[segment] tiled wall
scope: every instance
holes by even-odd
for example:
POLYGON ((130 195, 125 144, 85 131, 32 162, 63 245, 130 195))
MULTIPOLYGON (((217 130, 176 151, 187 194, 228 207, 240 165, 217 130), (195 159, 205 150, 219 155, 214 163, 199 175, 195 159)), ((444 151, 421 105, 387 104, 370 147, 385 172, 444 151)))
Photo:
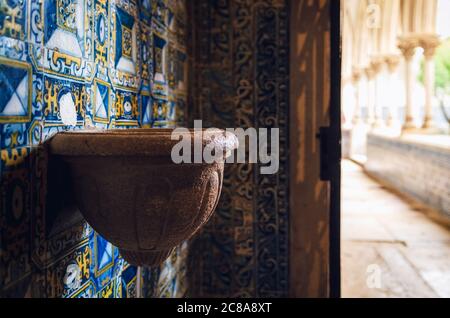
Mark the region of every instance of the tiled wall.
POLYGON ((428 145, 418 142, 380 136, 369 133, 367 141, 367 162, 364 167, 368 172, 385 181, 396 189, 433 208, 449 221, 450 219, 450 150, 437 146, 428 145))
MULTIPOLYGON (((1 138, 0 193, 0 296, 67 297, 133 297, 136 293, 136 268, 125 263, 116 249, 83 223, 68 224, 58 231, 46 211, 46 184, 47 156, 39 146, 56 132, 67 129, 82 129, 92 126, 104 128, 155 127, 173 126, 184 121, 184 112, 187 99, 187 55, 186 46, 187 14, 184 0, 8 0, 0 2, 0 134, 1 138)), ((143 269, 145 296, 180 296, 185 293, 183 260, 187 248, 186 244, 179 248, 161 269, 151 271, 143 269)))
POLYGON ((0 100, 1 155, 0 290, 2 296, 105 297, 130 297, 136 294, 136 268, 126 265, 115 249, 84 224, 71 224, 68 217, 63 227, 46 212, 46 154, 37 146, 73 122, 78 130, 91 126, 114 128, 171 126, 185 121, 188 87, 193 101, 189 119, 204 119, 204 126, 229 127, 280 127, 280 172, 275 175, 260 175, 259 167, 246 164, 227 165, 221 201, 211 222, 194 240, 179 247, 160 269, 142 269, 144 296, 287 296, 289 287, 288 126, 289 91, 289 0, 201 0, 197 1, 173 0, 9 0, 1 2, 0 19, 0 100), (186 41, 188 29, 192 31, 192 41, 186 41), (193 72, 187 72, 187 63, 191 63, 193 72))
POLYGON ((231 127, 280 128, 280 167, 277 174, 267 175, 260 174, 260 166, 255 164, 231 164, 225 166, 224 183, 219 204, 211 221, 192 242, 192 258, 196 264, 189 276, 194 282, 190 288, 190 293, 197 296, 240 297, 276 297, 287 296, 289 291, 289 167, 288 160, 289 64, 289 0, 227 0, 221 1, 197 0, 189 2, 192 16, 193 32, 193 75, 195 79, 191 80, 193 104, 191 110, 193 119, 202 118, 205 125, 223 128, 231 127))

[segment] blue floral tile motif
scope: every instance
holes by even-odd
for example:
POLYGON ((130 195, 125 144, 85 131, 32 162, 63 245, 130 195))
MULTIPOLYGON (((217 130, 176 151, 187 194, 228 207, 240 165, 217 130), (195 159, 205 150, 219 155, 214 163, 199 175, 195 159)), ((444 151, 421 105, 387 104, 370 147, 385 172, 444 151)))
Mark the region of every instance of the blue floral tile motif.
POLYGON ((149 26, 151 25, 152 11, 152 0, 139 0, 140 4, 140 21, 141 21, 149 26))
POLYGON ((177 103, 175 99, 171 99, 168 104, 168 107, 166 115, 166 125, 171 128, 175 126, 176 116, 177 103))
POLYGON ((136 3, 132 1, 117 0, 111 7, 111 16, 110 33, 111 35, 109 53, 109 64, 108 75, 111 82, 114 86, 118 86, 129 90, 138 91, 141 80, 141 72, 140 31, 138 20, 138 9, 136 3))
POLYGON ((44 17, 43 38, 45 50, 41 67, 50 73, 63 75, 78 79, 82 78, 91 77, 93 73, 93 45, 92 41, 93 33, 93 21, 92 14, 86 10, 91 0, 45 0, 44 17))
POLYGON ((76 293, 70 298, 98 298, 95 296, 97 296, 95 292, 95 288, 94 284, 90 281, 89 282, 78 289, 77 289, 76 293))
POLYGON ((29 153, 29 149, 24 147, 1 150, 1 164, 0 171, 2 174, 2 181, 0 185, 0 240, 2 251, 2 261, 9 264, 11 270, 0 272, 0 282, 1 286, 7 286, 23 279, 31 273, 31 261, 29 256, 30 244, 28 238, 31 222, 31 205, 32 201, 31 196, 32 190, 31 177, 28 171, 30 166, 29 153))
POLYGON ((154 49, 153 56, 154 60, 153 64, 154 74, 153 82, 152 93, 156 98, 167 99, 168 90, 166 78, 165 67, 165 60, 167 40, 158 35, 154 34, 154 49))
POLYGON ((165 2, 161 0, 153 0, 152 7, 152 14, 154 18, 154 22, 158 23, 162 25, 167 25, 167 20, 166 22, 167 16, 167 6, 165 2))
POLYGON ((63 76, 74 79, 88 79, 92 77, 94 70, 94 66, 93 62, 81 57, 78 57, 63 53, 57 49, 44 48, 42 53, 42 57, 38 63, 40 69, 42 69, 48 74, 52 74, 56 75, 63 76))
POLYGON ((26 124, 14 124, 4 124, 0 126, 1 147, 2 149, 9 148, 25 147, 28 143, 27 127, 26 124))
POLYGON ((44 12, 44 43, 47 48, 55 50, 57 49, 60 53, 79 58, 83 57, 89 59, 92 54, 92 19, 88 11, 85 10, 86 0, 46 0, 44 12))
POLYGON ((31 66, 27 63, 1 58, 0 59, 0 90, 3 94, 0 94, 0 122, 28 122, 31 118, 31 95, 29 92, 32 86, 32 75, 31 66))
POLYGON ((159 99, 155 99, 153 100, 152 121, 152 127, 164 128, 167 127, 167 120, 169 109, 169 103, 165 100, 159 99))
MULTIPOLYGON (((0 172, 2 175, 2 179, 0 183, 0 188, 8 185, 7 176, 16 175, 24 171, 23 176, 27 178, 29 183, 30 175, 27 171, 30 167, 30 158, 31 148, 27 146, 18 146, 14 148, 5 148, 0 150, 0 172)), ((22 136, 15 132, 10 136, 6 137, 5 139, 10 139, 13 143, 15 139, 23 138, 23 134, 22 136)), ((11 210, 11 206, 7 206, 3 205, 7 202, 7 198, 3 198, 1 202, 3 210, 0 212, 4 212, 8 209, 11 210)), ((25 202, 14 201, 15 203, 20 204, 25 204, 25 202)), ((4 223, 0 225, 5 225, 8 223, 4 223)), ((3 232, 4 235, 7 232, 3 232)))
POLYGON ((61 286, 55 286, 54 292, 59 293, 59 288, 63 291, 62 296, 68 298, 97 298, 134 297, 136 294, 135 288, 136 274, 136 268, 129 265, 121 258, 116 247, 112 245, 86 225, 86 231, 87 235, 80 246, 73 252, 65 256, 56 263, 53 268, 49 268, 51 273, 57 272, 61 277, 61 286))
POLYGON ((116 281, 117 280, 113 279, 111 280, 110 280, 106 286, 105 286, 98 292, 97 297, 100 298, 115 298, 115 287, 116 281))
POLYGON ((137 278, 136 274, 137 272, 136 267, 131 266, 127 266, 122 273, 122 278, 120 282, 121 286, 121 288, 117 290, 120 292, 119 298, 120 297, 132 298, 136 297, 136 288, 137 278))
POLYGON ((3 0, 0 5, 0 35, 24 41, 27 39, 27 0, 3 0))
POLYGON ((135 126, 139 125, 139 114, 137 94, 133 92, 129 91, 121 90, 117 89, 115 93, 115 121, 117 126, 135 126))
MULTIPOLYGON (((29 292, 34 297, 135 297, 137 293, 137 269, 124 261, 116 248, 96 233, 85 223, 75 225, 59 233, 52 233, 51 224, 47 224, 49 200, 46 191, 48 157, 41 149, 42 144, 58 132, 69 130, 82 130, 93 126, 104 129, 138 127, 173 127, 180 116, 177 108, 188 101, 182 79, 187 61, 184 35, 188 27, 180 22, 186 14, 186 0, 0 0, 0 105, 0 247, 2 254, 0 261, 0 297, 14 289, 22 296, 29 292), (178 62, 169 61, 180 57, 178 62)), ((157 293, 179 295, 181 277, 178 273, 181 263, 167 262, 161 272, 171 278, 160 277, 164 287, 154 289, 157 293)))
POLYGON ((151 83, 153 79, 151 75, 153 74, 153 40, 150 27, 143 23, 141 23, 141 58, 142 62, 141 67, 141 72, 142 86, 145 90, 149 90, 151 83))
MULTIPOLYGON (((44 87, 45 89, 44 80, 44 74, 33 67, 32 93, 30 90, 32 98, 32 120, 30 124, 29 131, 31 137, 33 126, 40 126, 43 117, 44 103, 44 87)), ((30 138, 30 142, 34 145, 33 139, 34 138, 30 138)))
POLYGON ((116 54, 115 59, 116 67, 120 67, 119 64, 121 62, 121 58, 132 60, 133 48, 134 44, 132 39, 133 35, 132 33, 135 21, 133 16, 132 16, 124 10, 118 7, 116 11, 116 25, 117 29, 116 36, 116 54))
POLYGON ((94 80, 93 103, 93 114, 94 122, 107 123, 109 122, 110 116, 111 92, 110 85, 106 82, 96 79, 94 80))
POLYGON ((44 81, 43 107, 44 125, 47 126, 64 126, 83 125, 86 105, 90 98, 85 85, 83 82, 70 81, 62 79, 45 76, 44 81), (65 112, 74 112, 75 122, 72 124, 65 123, 63 117, 65 112))
POLYGON ((63 297, 78 298, 86 298, 95 296, 96 289, 95 282, 90 279, 90 268, 92 261, 92 253, 88 243, 87 239, 84 239, 80 247, 79 247, 73 252, 65 256, 54 265, 54 268, 49 268, 48 271, 53 272, 60 273, 61 277, 61 285, 54 286, 55 289, 63 289, 63 297))
POLYGON ((94 0, 95 12, 95 20, 94 24, 95 36, 94 52, 95 58, 95 63, 105 67, 107 66, 108 54, 109 27, 109 7, 107 1, 101 0, 94 0))
POLYGON ((0 36, 0 56, 3 58, 9 58, 11 59, 25 61, 27 56, 27 50, 28 48, 26 42, 7 37, 3 36, 0 36))
POLYGON ((152 99, 149 93, 145 95, 141 93, 141 107, 142 111, 141 126, 145 128, 150 128, 152 123, 152 99))
POLYGON ((29 2, 29 9, 30 13, 29 18, 29 41, 34 44, 40 45, 44 45, 44 27, 43 23, 44 9, 43 0, 33 0, 29 2))
POLYGON ((94 237, 94 249, 93 247, 94 254, 95 278, 100 276, 113 267, 114 263, 115 253, 115 247, 110 243, 97 234, 95 232, 94 237))

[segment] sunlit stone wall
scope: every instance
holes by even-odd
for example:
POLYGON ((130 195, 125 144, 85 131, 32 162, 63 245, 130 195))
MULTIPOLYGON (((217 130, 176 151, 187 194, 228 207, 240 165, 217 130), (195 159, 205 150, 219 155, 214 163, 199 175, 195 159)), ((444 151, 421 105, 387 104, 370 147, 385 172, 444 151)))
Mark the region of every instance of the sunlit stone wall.
POLYGON ((369 173, 386 182, 397 190, 427 205, 435 210, 443 217, 450 220, 450 149, 445 146, 433 145, 418 141, 385 137, 369 133, 367 141, 367 162, 364 167, 369 173))

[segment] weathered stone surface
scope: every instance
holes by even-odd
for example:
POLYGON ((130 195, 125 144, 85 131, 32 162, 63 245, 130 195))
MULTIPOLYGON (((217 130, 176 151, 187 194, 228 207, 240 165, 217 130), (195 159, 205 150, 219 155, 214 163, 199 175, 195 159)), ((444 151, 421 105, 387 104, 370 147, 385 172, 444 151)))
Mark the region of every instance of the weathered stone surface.
MULTIPOLYGON (((179 140, 171 140, 171 129, 140 129, 138 130, 124 130, 65 132, 56 135, 50 142, 50 154, 58 156, 68 164, 75 200, 84 217, 95 230, 120 249, 122 255, 130 264, 137 265, 156 266, 163 262, 168 256, 173 248, 193 235, 211 216, 217 204, 221 190, 224 165, 223 161, 211 163, 173 163, 170 155, 173 147, 179 140)), ((223 160, 229 151, 237 148, 237 137, 219 130, 198 134, 188 131, 182 135, 190 139, 192 145, 198 140, 202 150, 210 143, 223 150, 223 160)))
POLYGON ((449 228, 434 222, 409 200, 399 197, 368 177, 359 166, 349 161, 343 160, 342 168, 342 297, 370 297, 374 298, 383 297, 450 297, 450 233, 449 228))
POLYGON ((369 173, 384 182, 389 186, 435 210, 436 214, 444 221, 450 221, 450 148, 446 143, 434 144, 429 141, 439 137, 426 138, 412 137, 393 138, 369 133, 367 141, 367 162, 364 167, 369 173))

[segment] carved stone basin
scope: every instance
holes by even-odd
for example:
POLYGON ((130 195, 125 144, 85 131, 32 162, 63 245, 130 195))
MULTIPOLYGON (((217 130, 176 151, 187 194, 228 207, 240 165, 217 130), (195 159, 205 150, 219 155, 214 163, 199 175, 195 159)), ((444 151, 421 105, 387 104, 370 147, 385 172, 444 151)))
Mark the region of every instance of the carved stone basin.
POLYGON ((238 146, 237 137, 218 129, 205 131, 201 134, 194 134, 192 130, 183 133, 183 138, 200 144, 203 150, 207 144, 212 145, 223 151, 222 160, 211 163, 187 163, 175 164, 171 158, 171 150, 178 140, 171 140, 171 129, 130 129, 120 130, 65 132, 55 135, 50 142, 50 154, 63 161, 67 167, 74 201, 88 223, 101 235, 117 247, 125 260, 134 265, 156 266, 162 263, 176 246, 193 235, 211 216, 217 204, 221 191, 224 165, 223 161, 229 152, 238 146))

